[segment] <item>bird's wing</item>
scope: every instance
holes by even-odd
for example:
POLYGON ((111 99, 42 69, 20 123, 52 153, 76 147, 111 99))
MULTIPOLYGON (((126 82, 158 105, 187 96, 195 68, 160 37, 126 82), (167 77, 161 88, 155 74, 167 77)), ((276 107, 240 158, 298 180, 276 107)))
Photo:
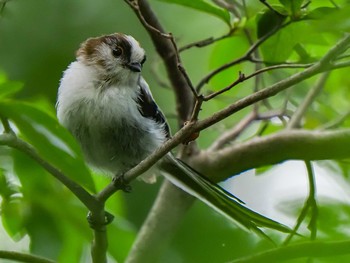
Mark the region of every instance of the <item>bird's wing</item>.
POLYGON ((166 119, 164 115, 159 108, 153 98, 152 94, 146 81, 141 77, 140 76, 139 85, 139 94, 136 101, 139 107, 139 113, 146 118, 152 119, 163 126, 165 133, 167 137, 170 137, 170 129, 166 121, 166 119))

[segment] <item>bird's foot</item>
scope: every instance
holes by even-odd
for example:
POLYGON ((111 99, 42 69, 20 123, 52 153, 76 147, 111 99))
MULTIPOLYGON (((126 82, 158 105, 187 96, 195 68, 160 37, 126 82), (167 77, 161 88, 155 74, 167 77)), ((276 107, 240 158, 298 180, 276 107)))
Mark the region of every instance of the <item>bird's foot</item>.
POLYGON ((125 179, 124 176, 124 174, 123 174, 113 177, 113 183, 115 187, 122 190, 127 193, 130 193, 132 191, 132 187, 129 184, 125 179))

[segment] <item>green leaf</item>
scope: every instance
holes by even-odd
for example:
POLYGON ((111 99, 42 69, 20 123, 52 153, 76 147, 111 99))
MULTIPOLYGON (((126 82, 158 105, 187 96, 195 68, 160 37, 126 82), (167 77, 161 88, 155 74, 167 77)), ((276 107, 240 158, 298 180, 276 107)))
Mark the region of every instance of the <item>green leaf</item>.
POLYGON ((16 93, 22 89, 23 85, 24 84, 18 81, 9 81, 6 77, 6 75, 0 72, 0 99, 3 98, 8 97, 16 93))
POLYGON ((225 10, 217 7, 203 0, 158 0, 158 1, 175 4, 195 9, 196 10, 210 14, 215 16, 221 19, 230 26, 230 17, 229 13, 225 10))
POLYGON ((17 196, 16 197, 12 196, 12 197, 2 201, 1 208, 1 215, 2 223, 5 229, 8 234, 13 240, 18 241, 24 236, 26 232, 24 228, 25 212, 26 210, 23 203, 21 198, 17 196))
POLYGON ((321 8, 317 8, 308 13, 308 15, 304 18, 307 19, 312 19, 321 20, 327 17, 327 16, 335 14, 338 10, 337 8, 327 7, 319 7, 321 8))
MULTIPOLYGON (((323 45, 327 42, 323 34, 316 30, 312 23, 305 23, 305 21, 299 21, 291 24, 287 27, 280 31, 275 34, 267 40, 261 45, 261 49, 264 60, 273 63, 280 63, 288 60, 291 56, 296 46, 301 43, 304 45, 311 44, 319 46, 323 45)), ((320 53, 321 56, 324 53, 320 53)))
MULTIPOLYGON (((41 167, 37 165, 34 161, 24 154, 18 151, 13 152, 14 168, 14 173, 19 178, 22 186, 21 190, 26 207, 25 222, 25 228, 31 240, 31 252, 47 256, 55 260, 61 252, 63 254, 62 247, 66 244, 66 240, 74 238, 79 240, 82 247, 86 241, 89 242, 89 228, 85 218, 87 210, 64 186, 60 184, 53 178, 41 167), (47 238, 47 233, 51 234, 47 238)), ((59 262, 77 262, 77 260, 63 260, 59 262)), ((76 254, 70 257, 74 259, 77 255, 76 254)), ((76 247, 77 254, 80 249, 76 247)))
POLYGON ((8 181, 4 174, 3 170, 0 167, 0 196, 4 199, 9 198, 7 197, 11 196, 11 192, 10 190, 8 181))
POLYGON ((24 210, 22 199, 19 194, 19 190, 17 186, 11 183, 7 178, 3 170, 0 168, 0 195, 2 199, 0 210, 0 213, 3 226, 6 231, 11 238, 16 241, 20 240, 24 236, 25 232, 23 226, 23 217, 25 209, 24 210))
POLYGON ((279 0, 280 3, 287 9, 294 19, 295 18, 299 18, 301 15, 301 7, 304 1, 305 0, 279 0))
POLYGON ((277 6, 272 6, 277 9, 275 10, 281 10, 278 13, 272 10, 268 9, 265 10, 257 15, 257 35, 259 39, 274 29, 280 26, 286 18, 288 16, 284 16, 280 14, 285 13, 283 9, 283 7, 277 6))
POLYGON ((350 13, 350 5, 346 4, 340 8, 328 7, 323 6, 315 9, 309 12, 303 19, 312 21, 312 23, 320 33, 330 32, 330 33, 334 34, 346 32, 349 32, 350 28, 349 11, 350 13))
MULTIPOLYGON (((42 157, 44 159, 52 164, 59 169, 65 174, 90 190, 95 192, 95 187, 89 171, 84 162, 80 148, 68 131, 61 126, 53 115, 46 112, 36 105, 28 103, 8 100, 0 102, 0 113, 12 120, 28 142, 33 145, 42 157)), ((48 112, 52 112, 51 110, 47 109, 48 112)))
POLYGON ((276 166, 270 165, 265 165, 267 166, 262 166, 255 169, 255 175, 258 176, 264 175, 267 171, 272 170, 270 169, 276 166))

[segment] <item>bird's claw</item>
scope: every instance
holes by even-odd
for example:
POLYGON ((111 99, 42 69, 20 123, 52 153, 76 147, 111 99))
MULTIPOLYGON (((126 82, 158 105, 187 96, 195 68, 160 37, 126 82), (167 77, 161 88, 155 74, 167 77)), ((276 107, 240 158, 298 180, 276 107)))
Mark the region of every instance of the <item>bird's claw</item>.
POLYGON ((123 173, 122 175, 116 176, 113 178, 113 183, 115 187, 122 190, 127 193, 130 193, 132 190, 132 188, 125 179, 123 173))

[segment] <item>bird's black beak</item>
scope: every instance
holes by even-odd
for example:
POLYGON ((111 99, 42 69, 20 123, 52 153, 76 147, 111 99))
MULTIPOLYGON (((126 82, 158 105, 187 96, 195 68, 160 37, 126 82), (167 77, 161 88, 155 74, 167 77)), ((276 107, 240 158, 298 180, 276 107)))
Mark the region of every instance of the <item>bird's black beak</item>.
POLYGON ((142 67, 141 63, 135 62, 131 62, 133 63, 128 63, 127 66, 131 71, 136 72, 141 72, 142 68, 142 67))

